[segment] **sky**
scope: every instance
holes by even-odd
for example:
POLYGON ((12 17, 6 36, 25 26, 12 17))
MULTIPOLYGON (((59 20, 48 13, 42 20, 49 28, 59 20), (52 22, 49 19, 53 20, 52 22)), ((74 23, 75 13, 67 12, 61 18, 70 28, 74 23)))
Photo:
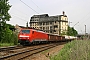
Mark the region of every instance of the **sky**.
POLYGON ((79 34, 84 34, 85 32, 85 24, 86 26, 86 32, 90 34, 90 28, 89 30, 90 26, 90 0, 9 0, 9 5, 10 3, 11 7, 9 11, 10 14, 12 18, 11 18, 9 22, 6 22, 13 25, 19 24, 18 25, 22 26, 26 26, 26 22, 30 22, 30 20, 31 16, 36 15, 44 14, 48 14, 50 16, 62 15, 62 13, 64 10, 66 15, 67 15, 70 27, 74 27, 75 29, 76 30, 77 30, 79 34))

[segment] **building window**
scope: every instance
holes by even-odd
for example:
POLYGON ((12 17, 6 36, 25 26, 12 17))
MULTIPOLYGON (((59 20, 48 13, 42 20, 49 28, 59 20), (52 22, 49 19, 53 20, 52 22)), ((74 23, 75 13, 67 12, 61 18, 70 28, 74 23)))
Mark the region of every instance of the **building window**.
POLYGON ((47 23, 46 21, 46 25, 49 25, 48 21, 47 23))
POLYGON ((55 22, 56 24, 56 21, 55 22))
POLYGON ((45 27, 43 27, 43 30, 45 30, 45 27))
POLYGON ((42 29, 42 27, 39 28, 42 29))
POLYGON ((47 31, 48 33, 50 32, 48 31, 47 31))
POLYGON ((67 20, 67 18, 64 19, 67 20))
POLYGON ((42 25, 42 23, 39 24, 42 25))
POLYGON ((42 24, 45 25, 45 23, 42 24))
POLYGON ((54 28, 58 28, 58 25, 54 25, 54 28))
POLYGON ((36 27, 36 22, 35 25, 36 27))
POLYGON ((53 31, 56 32, 56 30, 53 31))
POLYGON ((63 26, 63 21, 62 24, 63 26))
POLYGON ((50 31, 52 28, 52 26, 50 26, 50 31))
POLYGON ((49 23, 52 24, 52 22, 49 23))
POLYGON ((49 26, 48 29, 49 31, 49 26))
POLYGON ((47 26, 46 29, 47 31, 47 26))
POLYGON ((49 32, 52 33, 52 31, 49 32))

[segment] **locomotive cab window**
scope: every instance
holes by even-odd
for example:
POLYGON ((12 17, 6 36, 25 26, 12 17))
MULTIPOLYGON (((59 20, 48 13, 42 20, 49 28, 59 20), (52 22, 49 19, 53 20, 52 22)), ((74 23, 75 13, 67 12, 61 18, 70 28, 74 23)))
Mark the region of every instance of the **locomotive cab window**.
POLYGON ((32 34, 34 34, 34 31, 32 31, 32 34))
POLYGON ((25 33, 30 33, 30 30, 23 30, 20 32, 25 33))

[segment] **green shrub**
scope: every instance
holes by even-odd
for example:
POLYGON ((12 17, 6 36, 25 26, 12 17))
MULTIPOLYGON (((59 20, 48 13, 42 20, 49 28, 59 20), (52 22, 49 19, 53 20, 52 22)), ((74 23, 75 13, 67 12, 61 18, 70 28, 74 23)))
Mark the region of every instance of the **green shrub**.
POLYGON ((9 43, 9 44, 13 43, 15 46, 18 42, 18 39, 17 34, 9 29, 9 27, 6 28, 6 29, 2 31, 2 34, 0 43, 9 43))
POLYGON ((17 45, 18 43, 18 37, 16 33, 14 31, 12 34, 12 38, 14 45, 17 45))

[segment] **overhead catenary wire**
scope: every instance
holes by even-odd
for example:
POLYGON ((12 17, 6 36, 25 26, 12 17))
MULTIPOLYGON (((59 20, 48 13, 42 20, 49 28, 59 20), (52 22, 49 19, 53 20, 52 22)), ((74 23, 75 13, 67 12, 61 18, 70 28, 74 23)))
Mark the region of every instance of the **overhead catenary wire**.
POLYGON ((25 17, 23 13, 23 15, 11 12, 10 13, 24 20, 28 18, 26 15, 25 17))
POLYGON ((16 9, 18 8, 13 8, 17 11, 20 12, 26 16, 28 16, 28 14, 27 14, 21 10, 16 9))
POLYGON ((14 17, 18 18, 22 21, 26 22, 27 25, 28 21, 26 21, 26 20, 21 18, 17 16, 12 14, 14 17))
POLYGON ((31 9, 35 12, 39 14, 39 13, 32 8, 21 0, 20 0, 21 2, 31 9))
POLYGON ((14 16, 18 18, 23 21, 28 22, 26 20, 21 18, 17 16, 12 14, 14 16))
POLYGON ((77 25, 79 22, 78 22, 76 23, 75 23, 73 27, 77 25))
POLYGON ((85 23, 86 21, 86 20, 90 19, 90 17, 88 18, 81 23, 85 23))
POLYGON ((43 12, 45 11, 42 10, 41 9, 35 2, 31 0, 37 7, 38 8, 43 12))
MULTIPOLYGON (((88 13, 84 16, 84 17, 80 19, 80 21, 84 19, 84 18, 90 14, 90 12, 88 13)), ((83 23, 90 18, 89 16, 89 18, 84 20, 84 21, 81 22, 81 25, 83 23)), ((80 22, 79 21, 79 23, 80 23, 80 22)))

